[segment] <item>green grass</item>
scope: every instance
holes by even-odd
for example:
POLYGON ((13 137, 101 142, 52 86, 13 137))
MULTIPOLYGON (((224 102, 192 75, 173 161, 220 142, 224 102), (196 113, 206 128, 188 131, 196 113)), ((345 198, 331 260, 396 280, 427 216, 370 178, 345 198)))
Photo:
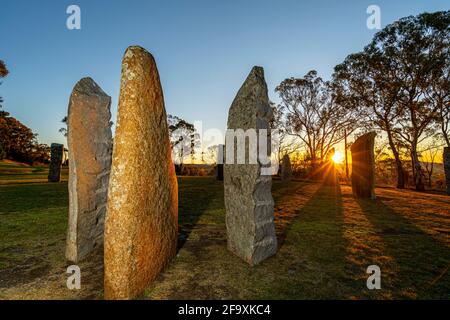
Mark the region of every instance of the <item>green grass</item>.
MULTIPOLYGON (((34 182, 39 183, 47 181, 48 171, 48 166, 30 166, 13 162, 0 161, 0 185, 7 184, 15 184, 32 183, 34 182)), ((63 167, 61 174, 62 181, 67 181, 68 173, 67 167, 63 167)))
MULTIPOLYGON (((211 177, 179 177, 179 252, 173 261, 148 288, 142 298, 155 299, 436 299, 450 299, 450 198, 443 195, 422 193, 384 188, 377 190, 378 200, 354 200, 349 186, 330 187, 307 181, 294 181, 286 184, 274 179, 273 188, 277 234, 279 245, 277 255, 252 268, 227 250, 223 185, 211 177), (373 264, 380 265, 382 274, 382 290, 368 290, 366 286, 366 268, 373 264)), ((84 289, 76 293, 65 289, 65 269, 67 265, 64 255, 68 205, 67 182, 55 183, 40 182, 43 171, 46 180, 46 168, 33 168, 0 163, 0 298, 97 298, 102 296, 102 278, 101 253, 90 257, 82 264, 84 289), (37 179, 35 169, 41 170, 37 179)))

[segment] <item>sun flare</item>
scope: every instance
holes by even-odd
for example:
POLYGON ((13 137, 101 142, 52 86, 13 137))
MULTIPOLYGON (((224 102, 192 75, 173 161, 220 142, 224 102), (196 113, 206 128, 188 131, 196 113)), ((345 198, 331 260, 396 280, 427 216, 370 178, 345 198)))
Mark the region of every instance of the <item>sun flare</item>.
POLYGON ((344 156, 342 152, 338 151, 336 151, 334 155, 332 157, 333 162, 337 164, 342 163, 343 163, 344 159, 344 156))

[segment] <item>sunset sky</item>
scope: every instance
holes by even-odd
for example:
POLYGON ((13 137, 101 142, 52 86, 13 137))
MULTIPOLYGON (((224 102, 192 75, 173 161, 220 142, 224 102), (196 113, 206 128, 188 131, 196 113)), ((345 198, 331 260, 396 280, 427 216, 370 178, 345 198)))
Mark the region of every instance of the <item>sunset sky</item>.
POLYGON ((117 98, 119 91, 121 60, 127 46, 137 44, 149 50, 156 58, 165 95, 167 112, 181 117, 191 122, 203 120, 203 128, 225 129, 228 109, 237 91, 253 65, 264 66, 271 100, 278 101, 273 88, 287 77, 300 77, 313 68, 328 80, 334 67, 349 54, 361 50, 372 38, 376 30, 369 30, 366 25, 368 5, 375 4, 380 7, 382 27, 402 17, 428 11, 449 10, 449 2, 441 0, 369 1, 261 1, 99 1, 3 1, 0 23, 0 59, 5 61, 11 74, 0 85, 0 95, 5 99, 4 108, 39 135, 39 141, 45 143, 58 142, 66 144, 65 139, 58 131, 67 110, 69 96, 74 85, 81 77, 90 76, 112 97, 112 121, 116 121, 117 98), (66 7, 76 3, 81 9, 81 30, 67 30, 66 25, 66 7))

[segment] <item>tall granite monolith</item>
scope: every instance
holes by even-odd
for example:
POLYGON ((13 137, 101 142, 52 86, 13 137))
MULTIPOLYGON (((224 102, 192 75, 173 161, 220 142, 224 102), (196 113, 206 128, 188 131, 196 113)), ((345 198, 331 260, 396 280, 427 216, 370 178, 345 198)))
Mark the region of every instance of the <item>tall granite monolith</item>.
POLYGON ((282 159, 281 170, 281 180, 284 181, 290 181, 292 178, 292 168, 290 159, 288 155, 286 155, 288 154, 284 155, 282 159))
POLYGON ((105 265, 105 299, 131 299, 142 293, 176 254, 178 223, 178 187, 172 158, 162 89, 156 64, 153 56, 141 47, 133 46, 127 49, 123 58, 117 124, 114 140, 111 174, 109 183, 107 213, 105 225, 104 261, 105 265))
POLYGON ((445 176, 446 186, 447 194, 450 195, 450 147, 445 147, 444 150, 443 157, 445 176))
POLYGON ((274 203, 271 192, 272 179, 271 174, 263 173, 267 168, 267 164, 261 162, 260 157, 256 162, 251 159, 257 156, 255 146, 261 147, 265 142, 261 143, 260 139, 263 135, 270 140, 270 130, 269 121, 273 118, 268 98, 267 87, 264 77, 264 70, 260 67, 254 67, 238 92, 229 110, 227 135, 226 140, 226 161, 224 167, 224 185, 228 249, 243 259, 251 265, 255 265, 276 253, 277 245, 274 223, 274 203), (240 141, 233 136, 239 132, 247 133, 249 138, 240 141), (240 147, 245 151, 242 157, 243 161, 239 164, 238 155, 240 147), (250 142, 251 137, 258 137, 258 143, 250 142))
POLYGON ((359 137, 351 146, 352 164, 352 172, 351 176, 353 193, 356 198, 366 198, 375 199, 375 168, 374 147, 376 132, 370 132, 359 137))
POLYGON ((111 98, 90 78, 83 78, 75 86, 70 97, 68 112, 68 146, 70 151, 69 164, 69 212, 66 254, 67 260, 77 262, 81 260, 98 247, 103 244, 104 224, 106 211, 108 183, 111 165, 112 137, 110 120, 111 116, 110 110, 111 98))
POLYGON ((64 145, 56 143, 52 143, 50 148, 51 152, 51 158, 49 167, 48 180, 50 182, 60 182, 61 178, 61 169, 63 160, 64 152, 64 145))

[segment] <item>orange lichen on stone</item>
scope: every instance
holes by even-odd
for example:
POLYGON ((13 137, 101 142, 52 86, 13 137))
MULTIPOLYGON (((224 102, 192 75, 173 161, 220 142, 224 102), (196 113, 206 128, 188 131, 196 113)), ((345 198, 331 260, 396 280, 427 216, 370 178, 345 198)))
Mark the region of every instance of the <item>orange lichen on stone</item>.
POLYGON ((151 54, 141 47, 133 46, 126 50, 123 61, 116 133, 114 140, 113 157, 108 196, 107 216, 105 226, 105 299, 131 299, 141 294, 150 283, 176 254, 178 222, 178 190, 175 172, 171 154, 163 95, 156 64, 151 54))

